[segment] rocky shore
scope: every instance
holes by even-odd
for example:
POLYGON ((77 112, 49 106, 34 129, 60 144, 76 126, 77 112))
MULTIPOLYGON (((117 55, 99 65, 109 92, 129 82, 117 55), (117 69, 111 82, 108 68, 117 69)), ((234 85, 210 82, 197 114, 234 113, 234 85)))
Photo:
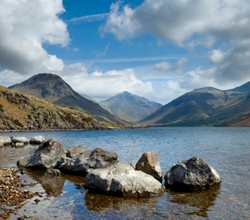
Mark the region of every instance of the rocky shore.
MULTIPOLYGON (((0 220, 9 218, 13 215, 17 215, 18 214, 18 210, 22 208, 26 203, 26 201, 31 199, 36 196, 39 197, 43 197, 42 193, 35 192, 35 193, 27 190, 23 190, 23 188, 28 186, 29 188, 37 184, 35 183, 27 183, 21 180, 20 175, 18 175, 18 174, 23 171, 17 168, 8 168, 0 167, 0 220)), ((20 219, 25 219, 25 217, 20 217, 16 219, 22 220, 20 219)), ((36 202, 39 202, 39 199, 37 199, 36 202)))

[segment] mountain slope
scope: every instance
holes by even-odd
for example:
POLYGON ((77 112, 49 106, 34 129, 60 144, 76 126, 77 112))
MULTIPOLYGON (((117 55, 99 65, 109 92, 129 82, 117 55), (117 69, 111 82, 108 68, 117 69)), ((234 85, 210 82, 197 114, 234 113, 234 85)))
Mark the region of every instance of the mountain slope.
POLYGON ((8 89, 4 87, 0 86, 0 131, 34 131, 38 130, 42 131, 59 130, 70 130, 74 129, 85 130, 98 130, 109 129, 108 127, 101 123, 97 121, 88 115, 84 113, 68 108, 57 106, 42 99, 32 96, 27 95, 8 89))
POLYGON ((206 125, 204 126, 218 125, 239 117, 246 114, 250 111, 250 100, 249 96, 250 90, 250 81, 242 86, 231 90, 224 91, 217 89, 211 87, 207 88, 198 89, 191 92, 185 94, 166 105, 162 107, 158 110, 144 119, 140 121, 141 124, 150 125, 175 126, 199 126, 206 125))
POLYGON ((99 121, 103 121, 120 124, 126 124, 116 116, 112 115, 111 113, 104 109, 98 104, 90 100, 85 98, 79 94, 74 91, 62 78, 54 74, 48 74, 45 73, 41 74, 37 74, 23 82, 9 87, 9 88, 13 90, 45 99, 47 101, 60 106, 66 107, 70 106, 77 110, 81 111, 90 115, 99 121))
POLYGON ((124 120, 128 122, 136 122, 144 118, 162 106, 161 104, 154 102, 150 101, 145 98, 134 95, 128 92, 124 92, 122 93, 117 95, 105 101, 100 102, 101 107, 102 106, 115 115, 124 120))

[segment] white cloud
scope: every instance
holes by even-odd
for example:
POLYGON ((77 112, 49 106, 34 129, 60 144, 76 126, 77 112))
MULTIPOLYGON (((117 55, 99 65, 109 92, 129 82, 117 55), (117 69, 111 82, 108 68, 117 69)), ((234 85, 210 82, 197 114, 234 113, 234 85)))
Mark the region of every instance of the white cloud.
POLYGON ((79 64, 70 65, 64 67, 62 76, 65 81, 75 90, 79 93, 87 95, 95 99, 99 100, 103 100, 115 95, 124 91, 129 91, 129 92, 143 96, 150 93, 154 92, 151 82, 143 82, 137 78, 134 69, 126 69, 118 71, 114 70, 103 73, 103 72, 96 71, 90 74, 87 73, 87 69, 83 66, 85 65, 79 63, 79 64))
POLYGON ((165 70, 166 71, 170 69, 171 67, 171 66, 170 62, 163 61, 160 63, 158 63, 154 65, 154 68, 160 70, 165 70))
POLYGON ((182 58, 178 60, 175 64, 171 66, 171 63, 169 62, 163 61, 160 63, 155 64, 154 67, 155 69, 160 70, 166 70, 164 71, 172 70, 176 70, 182 66, 185 62, 189 62, 189 59, 185 58, 182 58))
POLYGON ((126 4, 123 8, 122 11, 119 10, 121 5, 121 0, 116 3, 111 5, 110 12, 105 25, 100 27, 100 29, 99 29, 102 33, 103 34, 107 32, 111 32, 112 33, 120 40, 124 40, 124 39, 133 37, 137 35, 141 32, 142 29, 140 23, 134 18, 135 12, 135 11, 128 6, 126 4))
POLYGON ((235 38, 249 37, 250 33, 249 25, 250 21, 250 6, 249 1, 243 0, 220 0, 222 1, 214 0, 207 1, 203 0, 199 1, 195 0, 146 0, 138 7, 133 9, 126 5, 121 9, 121 3, 112 4, 110 14, 106 23, 101 30, 104 33, 112 33, 120 40, 126 39, 136 36, 142 32, 149 32, 155 36, 169 40, 181 46, 183 45, 184 41, 189 40, 192 35, 196 34, 200 34, 200 40, 196 40, 193 44, 201 44, 211 46, 215 40, 215 38, 235 38))
POLYGON ((28 73, 35 72, 48 66, 48 70, 53 70, 58 67, 60 70, 62 61, 53 55, 49 55, 43 47, 44 44, 59 44, 65 47, 69 42, 69 36, 66 24, 57 16, 65 11, 61 0, 45 0, 41 1, 37 0, 13 0, 9 1, 5 0, 0 2, 0 68, 7 68, 7 69, 23 73, 28 73))
MULTIPOLYGON (((189 49, 193 49, 198 46, 202 46, 208 48, 213 48, 209 55, 210 63, 217 66, 207 69, 199 68, 187 73, 187 77, 186 82, 188 86, 208 86, 215 85, 224 87, 241 83, 250 79, 250 30, 249 26, 250 22, 250 2, 246 0, 212 0, 208 1, 204 0, 145 0, 141 5, 133 9, 127 5, 123 6, 119 3, 113 4, 111 8, 110 14, 104 26, 100 28, 101 34, 112 33, 120 40, 132 38, 137 36, 142 33, 149 33, 158 38, 158 40, 164 39, 181 47, 186 47, 189 49)), ((169 62, 164 61, 155 65, 155 69, 168 70, 177 69, 187 61, 181 60, 174 66, 170 67, 169 62)))

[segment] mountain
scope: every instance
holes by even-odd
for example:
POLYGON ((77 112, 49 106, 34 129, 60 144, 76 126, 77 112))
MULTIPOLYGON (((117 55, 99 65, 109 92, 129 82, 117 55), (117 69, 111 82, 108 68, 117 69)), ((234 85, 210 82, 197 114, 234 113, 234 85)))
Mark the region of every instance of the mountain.
POLYGON ((8 89, 4 87, 0 86, 0 131, 40 131, 63 130, 105 130, 109 128, 86 114, 70 108, 66 108, 57 106, 42 99, 32 96, 27 95, 8 89))
POLYGON ((239 118, 226 123, 226 124, 221 125, 223 126, 236 127, 250 127, 250 113, 248 114, 247 114, 239 118))
POLYGON ((102 121, 113 123, 122 124, 127 124, 121 120, 116 116, 112 115, 111 113, 104 109, 98 104, 90 100, 85 98, 73 90, 62 78, 57 75, 53 74, 41 73, 34 76, 21 83, 11 86, 8 88, 16 91, 42 98, 51 103, 64 107, 72 107, 77 110, 81 111, 90 115, 97 120, 102 121))
POLYGON ((234 89, 229 90, 225 90, 225 91, 210 87, 195 90, 191 92, 185 94, 165 105, 155 112, 142 120, 138 123, 155 126, 157 125, 164 126, 211 126, 224 124, 234 119, 236 119, 250 112, 250 82, 234 89))
POLYGON ((125 121, 134 123, 144 118, 162 106, 161 104, 151 101, 150 101, 145 98, 134 95, 128 92, 124 92, 122 93, 117 95, 105 101, 100 102, 100 105, 107 109, 107 110, 125 121))

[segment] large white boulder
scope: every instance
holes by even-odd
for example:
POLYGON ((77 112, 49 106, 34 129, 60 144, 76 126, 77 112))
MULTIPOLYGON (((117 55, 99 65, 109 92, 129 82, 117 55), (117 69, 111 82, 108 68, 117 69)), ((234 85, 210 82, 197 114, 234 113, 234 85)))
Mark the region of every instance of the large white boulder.
POLYGON ((131 197, 135 198, 146 197, 153 197, 161 195, 164 193, 164 188, 162 184, 153 177, 141 171, 137 171, 132 168, 128 163, 124 162, 118 162, 106 168, 92 170, 86 177, 85 184, 85 188, 89 189, 90 191, 103 193, 121 197, 131 197))

